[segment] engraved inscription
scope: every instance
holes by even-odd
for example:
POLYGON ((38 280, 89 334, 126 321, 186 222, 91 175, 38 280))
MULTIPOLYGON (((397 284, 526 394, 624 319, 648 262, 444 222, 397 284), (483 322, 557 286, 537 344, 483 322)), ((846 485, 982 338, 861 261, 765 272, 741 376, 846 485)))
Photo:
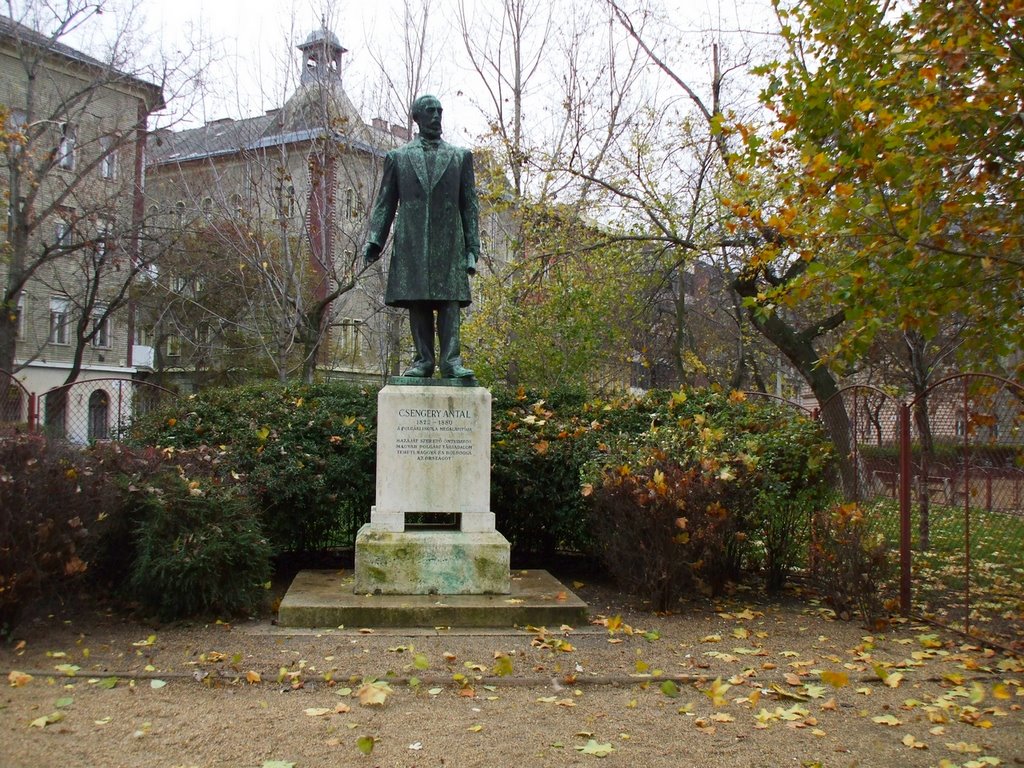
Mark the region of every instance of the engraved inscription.
POLYGON ((434 409, 400 408, 398 412, 397 434, 395 447, 397 456, 418 461, 444 462, 473 455, 473 412, 468 409, 434 409))

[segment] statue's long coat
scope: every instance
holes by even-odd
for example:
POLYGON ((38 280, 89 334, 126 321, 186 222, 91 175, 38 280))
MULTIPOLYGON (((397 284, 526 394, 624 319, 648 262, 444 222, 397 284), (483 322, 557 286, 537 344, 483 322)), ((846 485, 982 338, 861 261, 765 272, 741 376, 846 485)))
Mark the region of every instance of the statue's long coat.
POLYGON ((479 253, 478 208, 471 151, 441 142, 436 150, 433 173, 428 175, 427 162, 421 139, 417 139, 388 153, 385 158, 381 184, 371 216, 368 241, 382 249, 394 220, 394 237, 384 303, 390 306, 405 307, 414 301, 457 301, 463 308, 471 303, 467 269, 479 253))

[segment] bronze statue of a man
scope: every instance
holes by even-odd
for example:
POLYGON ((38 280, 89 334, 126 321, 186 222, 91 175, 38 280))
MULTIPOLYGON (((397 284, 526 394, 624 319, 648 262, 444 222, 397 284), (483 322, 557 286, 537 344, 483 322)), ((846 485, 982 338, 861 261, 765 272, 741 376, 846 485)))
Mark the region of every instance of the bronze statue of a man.
POLYGON ((394 220, 394 237, 385 297, 386 305, 408 308, 416 359, 402 375, 430 379, 435 369, 435 321, 440 344, 440 369, 442 378, 472 379, 474 373, 462 364, 460 345, 460 310, 471 303, 468 276, 474 274, 479 253, 478 208, 471 151, 441 141, 442 106, 436 96, 422 95, 412 105, 412 115, 420 134, 411 142, 387 153, 384 161, 382 179, 371 217, 368 240, 363 253, 368 263, 379 259, 394 220))

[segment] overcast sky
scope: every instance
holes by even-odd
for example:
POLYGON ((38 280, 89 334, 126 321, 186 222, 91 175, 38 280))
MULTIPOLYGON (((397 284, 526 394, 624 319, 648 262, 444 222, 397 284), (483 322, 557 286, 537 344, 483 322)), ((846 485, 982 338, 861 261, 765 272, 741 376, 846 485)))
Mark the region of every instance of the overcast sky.
MULTIPOLYGON (((186 124, 193 125, 224 117, 241 118, 279 106, 294 88, 299 60, 295 45, 320 25, 321 16, 349 51, 342 60, 346 91, 367 120, 379 114, 381 67, 377 60, 398 57, 395 45, 400 36, 402 0, 104 0, 114 9, 99 19, 104 27, 117 27, 122 17, 117 7, 135 3, 140 17, 140 45, 151 60, 174 57, 196 45, 200 51, 190 63, 201 66, 204 98, 187 108, 184 100, 172 100, 172 108, 159 122, 173 121, 180 126, 184 111, 186 124)), ((709 41, 723 39, 726 46, 759 45, 759 34, 767 28, 769 0, 647 0, 647 4, 663 9, 662 21, 645 29, 645 37, 693 83, 706 78, 709 41)), ((454 15, 459 0, 431 0, 432 12, 429 28, 437 59, 426 88, 440 96, 445 107, 446 137, 470 143, 487 129, 479 104, 487 102, 477 77, 468 66, 454 15)), ((469 13, 484 17, 500 10, 500 0, 464 0, 469 13)), ((577 0, 576 5, 587 16, 605 21, 609 13, 602 0, 577 0)), ((14 4, 13 15, 27 7, 41 7, 46 0, 6 0, 14 4)), ((620 0, 621 5, 633 11, 646 0, 620 0)), ((48 0, 56 5, 84 0, 48 0)), ((555 18, 555 24, 567 24, 564 18, 555 18)), ((557 5, 571 0, 547 0, 557 5)))

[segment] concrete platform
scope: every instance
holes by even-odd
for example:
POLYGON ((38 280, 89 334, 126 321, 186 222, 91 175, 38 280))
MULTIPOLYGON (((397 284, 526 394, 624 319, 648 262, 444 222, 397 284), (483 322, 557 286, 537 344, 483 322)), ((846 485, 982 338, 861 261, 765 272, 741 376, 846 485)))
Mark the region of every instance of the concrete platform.
POLYGON ((512 571, 510 595, 378 595, 353 593, 354 575, 351 571, 328 571, 306 570, 297 574, 278 608, 278 625, 284 627, 457 627, 508 627, 532 625, 552 628, 567 624, 571 626, 584 625, 587 620, 587 605, 545 570, 512 571))

